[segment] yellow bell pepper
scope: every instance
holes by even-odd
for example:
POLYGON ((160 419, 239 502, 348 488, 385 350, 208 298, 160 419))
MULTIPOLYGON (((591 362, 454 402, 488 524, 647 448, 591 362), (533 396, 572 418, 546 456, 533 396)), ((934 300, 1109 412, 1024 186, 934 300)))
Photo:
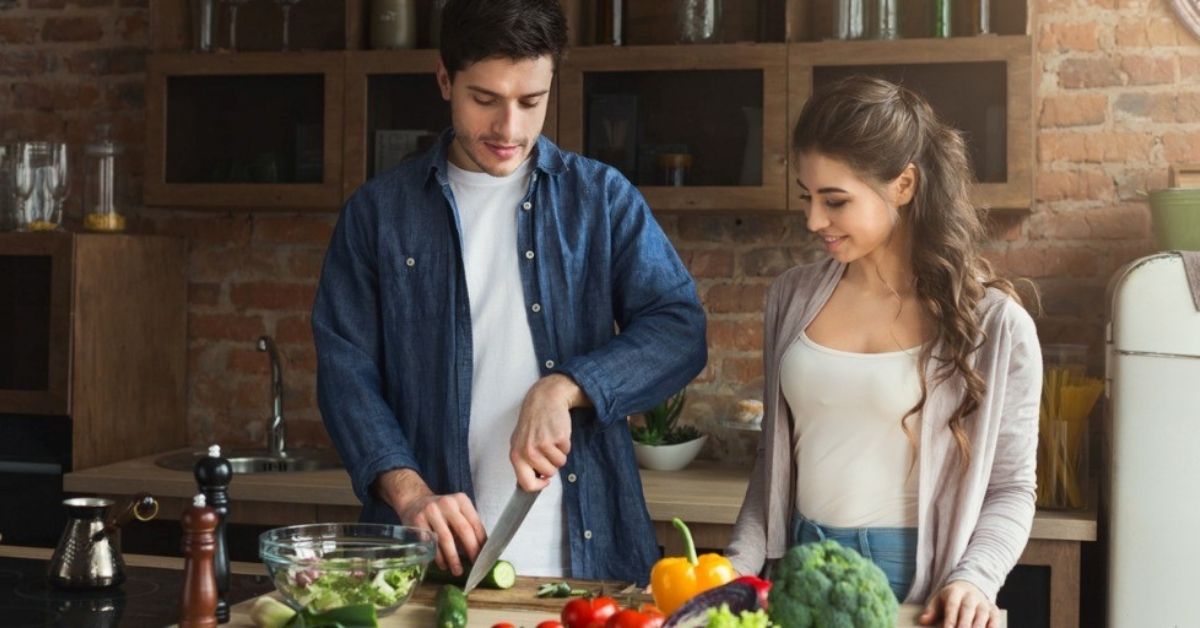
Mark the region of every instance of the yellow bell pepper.
POLYGON ((697 557, 694 541, 689 530, 682 520, 675 518, 671 521, 675 527, 684 536, 687 557, 666 557, 658 561, 653 567, 651 573, 652 594, 657 607, 668 616, 692 597, 704 591, 730 582, 739 576, 729 560, 717 554, 705 554, 697 557))

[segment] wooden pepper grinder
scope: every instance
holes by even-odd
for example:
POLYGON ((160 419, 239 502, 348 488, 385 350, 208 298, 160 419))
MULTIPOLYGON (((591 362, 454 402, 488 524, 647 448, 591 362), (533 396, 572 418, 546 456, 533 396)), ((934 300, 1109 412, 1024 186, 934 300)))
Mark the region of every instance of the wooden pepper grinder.
POLYGON ((195 464, 194 475, 201 492, 205 496, 207 504, 216 512, 219 521, 216 531, 215 541, 214 566, 218 595, 216 615, 219 624, 224 624, 230 620, 230 611, 226 597, 230 587, 230 577, 228 547, 226 537, 226 523, 229 513, 228 487, 232 479, 232 467, 229 461, 221 456, 220 446, 213 445, 208 448, 208 456, 202 458, 195 464))
POLYGON ((215 546, 215 531, 219 522, 216 512, 206 505, 204 494, 197 494, 191 507, 185 509, 181 518, 183 529, 182 549, 185 557, 184 572, 184 581, 181 599, 181 616, 178 628, 214 628, 218 625, 216 617, 217 592, 213 561, 215 546))

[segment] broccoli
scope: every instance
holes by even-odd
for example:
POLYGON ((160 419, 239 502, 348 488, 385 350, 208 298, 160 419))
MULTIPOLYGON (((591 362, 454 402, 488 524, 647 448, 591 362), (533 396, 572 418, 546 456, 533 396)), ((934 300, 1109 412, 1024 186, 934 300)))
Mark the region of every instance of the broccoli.
POLYGON ((707 612, 707 623, 706 628, 773 628, 777 625, 771 623, 766 612, 760 609, 753 612, 743 610, 736 616, 730 609, 729 604, 723 602, 719 608, 710 608, 707 612))
POLYGON ((882 570, 857 552, 830 540, 792 547, 775 567, 773 586, 769 594, 769 613, 773 622, 789 628, 869 628, 894 626, 898 611, 898 603, 882 570))

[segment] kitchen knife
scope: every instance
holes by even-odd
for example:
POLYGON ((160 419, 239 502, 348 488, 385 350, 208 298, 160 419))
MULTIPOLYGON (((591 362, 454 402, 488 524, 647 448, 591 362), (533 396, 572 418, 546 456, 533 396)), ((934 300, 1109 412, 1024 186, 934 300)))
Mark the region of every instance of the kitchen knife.
POLYGON ((514 536, 540 492, 525 492, 518 484, 482 548, 477 556, 469 573, 464 589, 464 593, 469 593, 481 582, 514 536))

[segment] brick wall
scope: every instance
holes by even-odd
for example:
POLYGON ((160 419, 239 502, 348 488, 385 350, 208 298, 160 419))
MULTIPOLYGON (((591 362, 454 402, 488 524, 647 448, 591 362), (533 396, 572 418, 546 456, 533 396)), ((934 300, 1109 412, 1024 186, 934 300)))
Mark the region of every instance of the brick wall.
MULTIPOLYGON (((1138 192, 1165 185, 1167 164, 1200 161, 1200 42, 1177 25, 1164 0, 1039 0, 1036 40, 1037 144, 1036 200, 1032 217, 1000 224, 989 253, 1003 271, 1033 279, 1042 291, 1045 313, 1038 323, 1044 341, 1088 342, 1099 360, 1106 279, 1122 264, 1152 250, 1148 212, 1138 192)), ((320 262, 334 216, 190 212, 146 210, 140 226, 190 237, 190 432, 193 440, 261 444, 269 405, 266 356, 254 351, 254 339, 263 332, 275 335, 284 358, 287 409, 294 443, 327 443, 315 406, 312 347, 307 315, 320 262)), ((79 141, 97 118, 114 118, 137 152, 142 137, 142 74, 146 9, 134 0, 0 0, 0 79, 11 84, 0 88, 0 132, 5 139, 43 134, 79 141)), ((705 426, 723 415, 728 399, 759 393, 762 300, 771 278, 790 265, 821 256, 797 216, 663 216, 660 220, 693 273, 710 316, 710 362, 693 388, 688 418, 705 426)), ((720 439, 713 454, 739 458, 753 446, 752 435, 732 434, 720 439)))

